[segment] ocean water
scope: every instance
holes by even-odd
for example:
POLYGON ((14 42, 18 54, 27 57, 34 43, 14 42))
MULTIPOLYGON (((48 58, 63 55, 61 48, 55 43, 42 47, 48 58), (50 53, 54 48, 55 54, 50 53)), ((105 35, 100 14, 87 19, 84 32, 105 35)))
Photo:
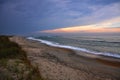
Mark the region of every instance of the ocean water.
POLYGON ((37 40, 35 41, 40 41, 40 42, 51 46, 58 47, 66 48, 74 50, 86 52, 90 54, 100 55, 113 57, 118 58, 120 58, 120 41, 119 43, 120 38, 118 37, 94 37, 96 36, 92 37, 91 36, 89 37, 90 36, 85 37, 77 36, 78 37, 70 36, 40 36, 38 37, 28 37, 28 39, 37 40))

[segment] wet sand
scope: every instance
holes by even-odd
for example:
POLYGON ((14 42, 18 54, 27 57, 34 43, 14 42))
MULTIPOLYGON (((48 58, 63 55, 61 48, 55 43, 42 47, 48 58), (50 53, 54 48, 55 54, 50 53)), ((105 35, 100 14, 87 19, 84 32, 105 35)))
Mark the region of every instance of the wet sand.
POLYGON ((19 44, 22 48, 23 50, 27 52, 27 56, 28 58, 34 66, 38 66, 40 72, 42 76, 48 80, 120 80, 120 59, 116 59, 108 57, 100 56, 94 56, 92 57, 79 55, 75 53, 83 54, 87 54, 83 52, 76 52, 72 50, 62 48, 52 47, 41 43, 36 41, 28 40, 22 37, 17 37, 13 36, 15 37, 10 38, 10 40, 15 42, 19 44))

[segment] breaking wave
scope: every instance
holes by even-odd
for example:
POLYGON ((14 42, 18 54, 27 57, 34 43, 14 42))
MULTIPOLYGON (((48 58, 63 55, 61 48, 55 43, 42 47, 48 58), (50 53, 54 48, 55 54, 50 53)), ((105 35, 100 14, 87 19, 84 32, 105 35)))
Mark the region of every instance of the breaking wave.
POLYGON ((37 39, 33 37, 28 37, 27 39, 35 40, 36 41, 40 41, 42 43, 52 46, 57 47, 70 49, 80 51, 86 52, 91 54, 100 55, 107 56, 111 57, 120 58, 120 55, 116 53, 102 52, 98 52, 86 49, 87 48, 74 47, 75 46, 62 45, 58 43, 45 40, 39 39, 37 39))

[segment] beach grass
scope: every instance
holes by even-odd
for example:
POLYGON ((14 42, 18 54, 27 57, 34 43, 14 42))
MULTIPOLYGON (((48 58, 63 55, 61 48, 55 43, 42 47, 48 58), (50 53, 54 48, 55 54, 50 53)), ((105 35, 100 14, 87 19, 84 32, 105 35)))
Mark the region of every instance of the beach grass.
POLYGON ((2 35, 0 37, 0 80, 44 80, 41 76, 37 66, 36 67, 31 65, 30 61, 27 58, 25 51, 23 51, 21 47, 16 43, 15 42, 11 42, 9 39, 10 36, 6 36, 2 35))

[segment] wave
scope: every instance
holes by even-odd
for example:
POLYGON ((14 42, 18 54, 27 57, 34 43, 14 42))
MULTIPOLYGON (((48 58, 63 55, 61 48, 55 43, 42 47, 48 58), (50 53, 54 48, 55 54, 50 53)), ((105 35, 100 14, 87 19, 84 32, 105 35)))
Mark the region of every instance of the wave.
POLYGON ((86 52, 91 54, 100 55, 107 56, 111 57, 120 58, 120 54, 116 53, 102 52, 98 52, 86 49, 87 48, 74 47, 75 46, 62 45, 58 43, 45 40, 39 39, 37 39, 33 37, 28 37, 27 39, 38 41, 40 41, 42 43, 52 46, 57 47, 70 49, 80 51, 86 52))

